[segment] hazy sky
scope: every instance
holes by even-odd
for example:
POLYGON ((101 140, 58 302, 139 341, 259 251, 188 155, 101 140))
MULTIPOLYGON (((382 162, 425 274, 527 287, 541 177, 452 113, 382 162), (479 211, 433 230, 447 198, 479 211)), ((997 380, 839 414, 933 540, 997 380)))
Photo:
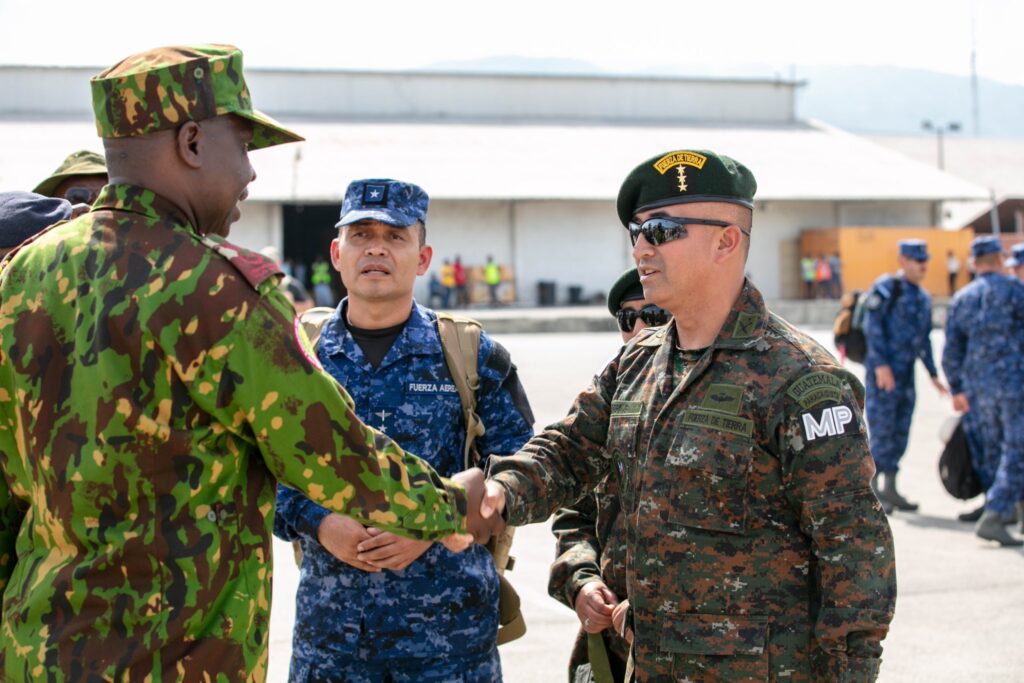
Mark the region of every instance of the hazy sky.
POLYGON ((602 2, 570 0, 516 0, 502 4, 479 0, 418 0, 242 2, 179 0, 168 3, 0 0, 0 64, 46 64, 106 66, 133 52, 160 45, 187 42, 231 42, 243 48, 248 65, 364 69, 409 69, 444 61, 511 55, 584 60, 608 71, 642 72, 646 69, 713 64, 763 64, 787 76, 791 64, 886 64, 958 74, 969 74, 973 23, 977 49, 977 69, 980 76, 1024 85, 1024 2, 1011 0, 861 0, 852 3, 832 0, 703 0, 602 2))

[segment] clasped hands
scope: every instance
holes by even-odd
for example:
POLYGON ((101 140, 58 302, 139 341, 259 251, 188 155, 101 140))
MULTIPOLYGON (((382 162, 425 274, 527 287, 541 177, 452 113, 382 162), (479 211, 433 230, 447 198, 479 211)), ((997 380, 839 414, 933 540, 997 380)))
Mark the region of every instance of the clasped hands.
MULTIPOLYGON (((333 513, 323 519, 318 529, 318 539, 323 547, 340 561, 367 572, 377 572, 384 569, 399 570, 405 569, 432 545, 431 541, 411 539, 370 527, 364 527, 359 521, 333 513)), ((464 551, 475 542, 485 543, 494 535, 501 533, 506 528, 501 514, 505 504, 504 488, 493 482, 486 482, 481 468, 472 468, 454 475, 451 480, 465 487, 467 498, 467 533, 452 534, 439 541, 452 552, 464 551)))

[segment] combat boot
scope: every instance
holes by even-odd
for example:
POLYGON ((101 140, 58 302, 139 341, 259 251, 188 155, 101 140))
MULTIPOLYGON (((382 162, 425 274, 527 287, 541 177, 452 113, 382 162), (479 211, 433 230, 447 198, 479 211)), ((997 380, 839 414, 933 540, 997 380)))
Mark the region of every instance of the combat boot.
POLYGON ((976 523, 982 516, 985 510, 985 505, 983 502, 977 509, 964 513, 960 513, 957 517, 958 520, 964 522, 976 523))
POLYGON ((888 473, 884 475, 883 483, 883 487, 880 494, 878 494, 880 501, 887 502, 895 509, 901 511, 917 511, 919 506, 917 503, 912 503, 899 494, 896 488, 896 473, 888 473))
POLYGON ((1000 514, 991 510, 986 510, 982 516, 975 529, 976 535, 983 539, 997 542, 1003 547, 1017 547, 1024 546, 1024 540, 1014 538, 1006 529, 1000 514))
POLYGON ((881 473, 876 472, 871 480, 871 488, 882 507, 883 511, 887 516, 893 513, 893 507, 892 503, 884 499, 878 483, 881 473))

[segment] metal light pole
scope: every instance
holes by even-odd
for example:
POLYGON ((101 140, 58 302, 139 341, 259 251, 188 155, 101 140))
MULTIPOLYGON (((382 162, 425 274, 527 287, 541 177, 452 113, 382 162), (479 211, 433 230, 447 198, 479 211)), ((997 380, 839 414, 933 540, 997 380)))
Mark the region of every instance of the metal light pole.
POLYGON ((923 130, 935 132, 937 137, 937 144, 938 166, 941 170, 944 170, 944 136, 946 132, 959 132, 962 125, 958 122, 950 122, 943 126, 934 124, 929 120, 924 120, 921 125, 923 130))

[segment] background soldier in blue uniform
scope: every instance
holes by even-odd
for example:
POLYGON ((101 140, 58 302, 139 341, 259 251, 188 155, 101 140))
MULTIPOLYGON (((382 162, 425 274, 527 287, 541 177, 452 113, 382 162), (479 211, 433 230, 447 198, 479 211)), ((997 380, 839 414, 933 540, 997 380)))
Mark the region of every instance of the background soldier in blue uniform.
POLYGON ((964 424, 971 442, 973 463, 986 492, 985 509, 975 530, 979 537, 1008 546, 1024 545, 1004 528, 1003 519, 1011 515, 1024 490, 1024 330, 1024 284, 1002 273, 1002 247, 998 236, 981 236, 972 241, 971 252, 978 277, 954 296, 947 318, 946 339, 942 362, 953 396, 953 407, 965 415, 964 424))
POLYGON ((1019 281, 1024 281, 1024 243, 1020 243, 1012 247, 1011 252, 1011 256, 1006 260, 1005 265, 1011 275, 1015 276, 1019 281))
POLYGON ((929 257, 924 240, 900 240, 898 262, 901 270, 895 275, 885 274, 872 285, 866 304, 865 331, 867 354, 865 362, 866 414, 869 425, 870 448, 878 470, 871 483, 886 513, 896 510, 915 511, 918 505, 907 500, 897 491, 896 480, 900 461, 906 449, 916 399, 914 369, 917 359, 922 360, 936 389, 943 394, 947 393, 946 387, 938 378, 930 340, 932 317, 931 296, 919 286, 924 277, 929 257))
MULTIPOLYGON (((457 556, 438 544, 405 539, 330 512, 291 489, 279 488, 275 534, 287 540, 299 539, 303 550, 290 677, 292 681, 493 681, 502 680, 496 642, 498 626, 498 579, 490 554, 480 544, 457 556)), ((462 471, 466 430, 459 396, 445 361, 434 312, 414 303, 414 279, 428 270, 433 250, 424 242, 428 195, 414 184, 384 179, 351 182, 342 205, 339 236, 331 243, 331 259, 349 292, 324 328, 317 350, 321 363, 352 395, 359 416, 445 473, 462 471)), ((480 380, 476 409, 487 431, 475 441, 481 454, 511 454, 532 435, 533 416, 507 350, 482 333, 478 358, 480 380)))

